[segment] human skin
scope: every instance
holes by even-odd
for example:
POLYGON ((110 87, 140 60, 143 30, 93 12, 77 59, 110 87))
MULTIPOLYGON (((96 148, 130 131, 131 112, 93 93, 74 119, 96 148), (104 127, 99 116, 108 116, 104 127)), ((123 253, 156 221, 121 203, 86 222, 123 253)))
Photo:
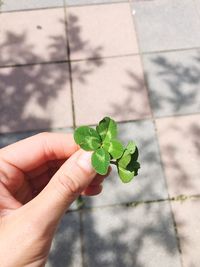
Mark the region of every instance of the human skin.
POLYGON ((86 152, 80 149, 75 143, 72 134, 42 133, 18 142, 0 150, 0 266, 5 267, 40 267, 44 266, 47 259, 53 237, 60 220, 70 205, 80 194, 93 196, 100 193, 102 189, 101 184, 106 176, 97 175, 91 165, 91 152, 86 152))

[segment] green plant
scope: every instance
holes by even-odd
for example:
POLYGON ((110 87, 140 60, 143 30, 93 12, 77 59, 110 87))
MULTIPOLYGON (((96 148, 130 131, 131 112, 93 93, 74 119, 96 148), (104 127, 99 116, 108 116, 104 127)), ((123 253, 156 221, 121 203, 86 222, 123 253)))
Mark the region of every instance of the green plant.
POLYGON ((96 128, 96 130, 90 127, 86 126, 82 126, 76 129, 74 133, 74 139, 77 144, 83 149, 87 151, 94 151, 92 155, 92 164, 97 173, 104 175, 108 172, 109 165, 112 164, 116 165, 120 179, 125 183, 130 182, 138 173, 138 169, 140 168, 140 164, 137 160, 139 155, 137 145, 131 140, 124 149, 122 142, 117 139, 117 125, 115 121, 109 117, 105 117, 105 118, 101 120, 96 128))

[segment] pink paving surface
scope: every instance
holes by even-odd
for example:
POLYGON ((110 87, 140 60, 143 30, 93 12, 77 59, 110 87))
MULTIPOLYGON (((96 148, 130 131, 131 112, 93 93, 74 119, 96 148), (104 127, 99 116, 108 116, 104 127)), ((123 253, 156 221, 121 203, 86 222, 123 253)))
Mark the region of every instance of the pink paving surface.
MULTIPOLYGON (((199 198, 200 192, 200 116, 196 110, 187 115, 179 114, 179 116, 175 113, 167 117, 152 117, 153 104, 156 97, 153 93, 154 87, 157 87, 157 82, 152 78, 150 89, 147 78, 151 70, 145 69, 143 58, 146 57, 140 51, 138 24, 132 15, 132 5, 125 3, 118 3, 68 7, 65 9, 61 7, 24 11, 5 12, 0 14, 0 130, 1 138, 9 133, 24 132, 34 130, 52 130, 85 124, 95 125, 103 116, 110 116, 119 122, 139 123, 145 121, 155 125, 153 136, 155 143, 159 147, 161 163, 159 167, 163 169, 170 198, 186 194, 185 202, 167 200, 167 203, 171 203, 180 241, 182 263, 184 267, 198 267, 200 260, 199 254, 200 242, 199 198), (194 194, 198 200, 189 200, 194 194)), ((197 68, 190 72, 186 66, 183 74, 179 72, 180 66, 175 66, 177 78, 185 83, 186 88, 198 81, 199 74, 197 68)), ((176 83, 164 77, 165 71, 160 71, 156 74, 168 85, 173 84, 174 88, 173 92, 180 106, 186 99, 176 91, 176 83)), ((164 64, 167 74, 175 71, 161 57, 157 59, 157 63, 164 64)), ((145 1, 133 1, 140 11, 145 1)), ((161 88, 166 95, 166 99, 173 103, 173 95, 169 95, 161 88)), ((149 170, 151 167, 151 161, 154 157, 149 154, 149 170)), ((144 128, 144 136, 148 134, 148 129, 144 128)), ((144 149, 149 145, 143 140, 144 149)), ((160 27, 159 20, 155 27, 160 27)), ((154 252, 152 248, 151 260, 154 252)), ((137 16, 143 16, 141 12, 137 16)), ((160 101, 156 99, 158 106, 160 101)), ((144 265, 148 267, 156 265, 144 265)), ((192 103, 191 98, 188 103, 192 103)))

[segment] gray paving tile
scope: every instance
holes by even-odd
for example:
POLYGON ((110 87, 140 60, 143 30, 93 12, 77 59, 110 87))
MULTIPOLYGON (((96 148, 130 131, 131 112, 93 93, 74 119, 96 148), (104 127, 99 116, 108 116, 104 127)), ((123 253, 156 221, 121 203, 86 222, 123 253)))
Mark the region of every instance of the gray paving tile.
POLYGON ((83 237, 85 266, 90 267, 94 266, 98 267, 102 266, 107 267, 153 267, 157 266, 162 267, 180 267, 181 265, 172 220, 170 209, 168 203, 156 203, 152 204, 142 204, 133 208, 109 208, 97 209, 93 211, 84 212, 83 221, 84 228, 83 237))
POLYGON ((200 253, 199 255, 200 247, 200 216, 199 212, 200 206, 200 199, 195 199, 197 200, 187 200, 183 202, 177 202, 179 201, 172 202, 172 207, 175 219, 177 225, 178 233, 180 241, 181 253, 182 258, 183 266, 192 267, 197 267, 199 266, 200 258, 200 253))
POLYGON ((63 6, 63 0, 53 0, 55 1, 49 0, 11 0, 3 0, 2 3, 0 10, 4 12, 7 11, 13 11, 24 10, 35 9, 46 8, 55 7, 59 7, 63 6))
POLYGON ((128 2, 128 0, 66 0, 66 4, 70 6, 81 5, 99 4, 113 3, 122 2, 128 2))
POLYGON ((155 51, 159 51, 173 49, 196 47, 199 47, 200 37, 200 22, 199 17, 196 11, 193 1, 189 0, 159 0, 157 1, 136 1, 133 6, 135 12, 135 16, 139 37, 141 50, 144 52, 155 51))
POLYGON ((0 148, 2 148, 6 146, 21 140, 34 135, 40 132, 38 131, 39 132, 35 131, 30 132, 16 133, 0 134, 0 148))
POLYGON ((195 113, 200 112, 200 50, 188 50, 188 51, 153 54, 144 56, 144 67, 149 86, 151 107, 152 107, 154 115, 157 117, 163 116, 178 115, 195 113))
POLYGON ((75 212, 71 212, 64 216, 61 222, 54 239, 52 245, 50 253, 47 264, 44 266, 49 267, 65 267, 63 266, 72 267, 81 267, 82 265, 81 251, 80 238, 80 231, 79 214, 75 212))
MULTIPOLYGON (((2 148, 6 146, 21 140, 25 138, 27 138, 36 134, 40 133, 42 131, 36 130, 34 131, 27 132, 15 133, 10 133, 0 134, 0 148, 2 148)), ((70 133, 74 130, 71 128, 65 128, 61 129, 56 129, 48 130, 48 132, 68 133, 70 133)))
POLYGON ((199 14, 200 14, 200 0, 194 0, 195 4, 195 8, 196 7, 199 14))
POLYGON ((86 206, 97 206, 114 204, 119 203, 125 203, 135 201, 150 200, 154 200, 162 198, 167 198, 167 192, 164 178, 160 163, 160 159, 153 124, 151 121, 144 121, 140 122, 136 122, 120 124, 119 131, 119 137, 126 143, 131 140, 135 140, 138 146, 140 153, 140 158, 141 168, 138 175, 133 182, 127 184, 123 184, 120 180, 114 166, 113 167, 113 172, 104 182, 104 187, 103 191, 100 195, 93 197, 89 197, 85 199, 86 206))

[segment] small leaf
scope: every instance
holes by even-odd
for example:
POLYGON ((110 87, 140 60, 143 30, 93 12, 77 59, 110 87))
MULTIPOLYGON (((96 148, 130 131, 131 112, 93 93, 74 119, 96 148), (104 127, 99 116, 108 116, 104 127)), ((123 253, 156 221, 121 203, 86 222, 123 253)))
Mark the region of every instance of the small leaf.
POLYGON ((131 154, 124 154, 127 152, 125 151, 123 155, 118 162, 119 166, 124 167, 122 168, 126 168, 129 163, 131 160, 131 154))
POLYGON ((102 141, 108 142, 112 139, 114 139, 117 135, 117 126, 116 122, 108 117, 106 117, 102 120, 101 120, 99 124, 96 128, 96 129, 98 133, 101 137, 102 141))
POLYGON ((126 168, 129 163, 131 160, 131 154, 133 154, 135 152, 136 148, 136 146, 134 142, 132 141, 130 141, 126 147, 123 154, 121 158, 118 162, 118 163, 121 167, 126 168))
POLYGON ((74 138, 76 143, 80 145, 81 148, 88 151, 93 150, 95 150, 100 147, 101 143, 101 141, 100 137, 96 131, 94 129, 87 126, 82 126, 78 128, 77 128, 74 133, 74 138))
POLYGON ((123 146, 121 142, 117 140, 110 140, 112 141, 103 143, 103 147, 106 151, 110 153, 113 158, 116 159, 120 158, 122 156, 123 152, 124 151, 123 146))
POLYGON ((126 148, 130 154, 133 154, 135 152, 136 148, 135 142, 131 141, 130 140, 126 148))
POLYGON ((134 177, 134 173, 135 175, 134 171, 132 172, 129 171, 119 166, 118 167, 118 171, 120 178, 122 181, 122 182, 127 183, 131 181, 134 177))
POLYGON ((108 168, 110 164, 110 157, 109 153, 102 148, 98 148, 94 153, 93 151, 92 158, 92 165, 98 174, 104 175, 108 172, 108 168))
POLYGON ((118 161, 118 166, 121 168, 125 169, 130 172, 134 172, 134 176, 138 175, 138 170, 140 167, 140 165, 138 161, 137 163, 138 155, 139 155, 138 150, 134 143, 135 142, 129 142, 129 143, 126 148, 123 155, 122 156, 118 161))

